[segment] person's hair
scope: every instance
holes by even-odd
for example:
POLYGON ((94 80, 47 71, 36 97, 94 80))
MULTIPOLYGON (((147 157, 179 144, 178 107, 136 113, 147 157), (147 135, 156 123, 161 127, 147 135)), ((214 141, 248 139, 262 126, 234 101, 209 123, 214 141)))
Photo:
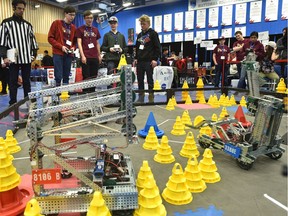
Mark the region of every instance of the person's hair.
POLYGON ((254 31, 252 33, 251 31, 250 37, 255 36, 258 38, 258 32, 254 31))
POLYGON ((163 53, 164 51, 168 51, 168 48, 167 47, 163 47, 162 49, 163 53))
POLYGON ((83 15, 84 19, 87 15, 88 16, 92 15, 92 12, 89 10, 85 10, 87 11, 84 11, 83 15))
POLYGON ((238 34, 243 35, 241 31, 236 31, 234 35, 236 36, 238 34))
POLYGON ((274 48, 272 46, 266 45, 267 49, 265 53, 265 56, 269 58, 267 59, 271 59, 272 54, 274 50, 274 48))
POLYGON ((17 5, 20 4, 24 4, 25 8, 26 6, 26 2, 23 0, 13 0, 12 2, 12 6, 15 11, 17 5))
POLYGON ((150 17, 147 15, 143 14, 139 19, 140 22, 147 22, 150 26, 150 17))
POLYGON ((44 53, 48 54, 48 50, 45 50, 44 53))
POLYGON ((76 9, 74 7, 70 6, 66 6, 64 9, 64 13, 76 13, 76 9))
POLYGON ((282 30, 282 33, 285 29, 286 31, 287 32, 288 27, 284 27, 282 30))

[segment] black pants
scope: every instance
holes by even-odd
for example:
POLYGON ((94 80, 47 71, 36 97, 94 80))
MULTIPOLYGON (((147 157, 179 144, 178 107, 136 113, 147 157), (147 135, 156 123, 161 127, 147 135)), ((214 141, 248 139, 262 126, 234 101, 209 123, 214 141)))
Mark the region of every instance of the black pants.
POLYGON ((17 95, 18 81, 18 77, 20 69, 21 69, 21 74, 23 82, 24 97, 27 97, 29 92, 31 92, 30 74, 31 72, 31 63, 29 64, 11 64, 9 67, 9 89, 10 99, 9 104, 11 105, 17 102, 17 95))
POLYGON ((148 84, 148 88, 149 90, 153 90, 153 84, 154 86, 153 79, 153 69, 150 61, 146 62, 140 62, 138 60, 137 65, 137 73, 138 89, 140 90, 144 90, 144 79, 145 73, 146 71, 147 80, 148 84))
POLYGON ((1 93, 5 93, 6 95, 7 91, 7 85, 9 81, 9 69, 7 68, 2 68, 0 65, 0 80, 2 84, 2 89, 1 93))
MULTIPOLYGON (((86 80, 96 78, 98 74, 99 64, 99 59, 97 58, 87 58, 87 60, 86 64, 81 64, 82 68, 83 81, 84 80, 86 80)), ((93 92, 95 91, 95 87, 92 88, 84 89, 82 90, 85 92, 93 92)))
POLYGON ((216 66, 215 84, 214 87, 219 87, 220 80, 220 76, 222 81, 221 83, 221 87, 223 87, 222 84, 223 84, 225 85, 223 86, 228 86, 227 74, 228 72, 228 65, 226 64, 221 63, 217 65, 216 66), (223 65, 224 67, 224 77, 222 76, 223 70, 223 65), (223 82, 224 80, 224 83, 223 82))

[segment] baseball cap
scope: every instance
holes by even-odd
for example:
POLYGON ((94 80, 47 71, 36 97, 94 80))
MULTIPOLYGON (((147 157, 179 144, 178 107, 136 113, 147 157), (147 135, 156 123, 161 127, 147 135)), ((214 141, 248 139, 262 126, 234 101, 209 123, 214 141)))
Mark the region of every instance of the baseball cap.
POLYGON ((225 38, 226 37, 223 36, 219 37, 219 40, 225 40, 225 38))
POLYGON ((109 22, 118 22, 118 21, 117 17, 113 16, 111 16, 108 21, 109 22))
POLYGON ((276 43, 274 41, 270 41, 266 44, 269 46, 270 46, 275 49, 276 47, 276 43))

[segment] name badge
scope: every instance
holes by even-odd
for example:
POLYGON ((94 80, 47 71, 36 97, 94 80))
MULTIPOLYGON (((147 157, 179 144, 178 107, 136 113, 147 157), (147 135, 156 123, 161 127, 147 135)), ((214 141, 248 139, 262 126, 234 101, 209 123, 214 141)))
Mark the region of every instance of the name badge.
POLYGON ((140 50, 143 50, 144 49, 144 45, 142 43, 139 47, 140 50))
POLYGON ((72 45, 72 42, 68 40, 66 40, 66 44, 70 46, 72 45))
POLYGON ((89 49, 94 48, 94 44, 93 43, 89 43, 88 46, 89 49))
POLYGON ((221 58, 221 60, 225 60, 225 56, 221 56, 220 60, 221 58))

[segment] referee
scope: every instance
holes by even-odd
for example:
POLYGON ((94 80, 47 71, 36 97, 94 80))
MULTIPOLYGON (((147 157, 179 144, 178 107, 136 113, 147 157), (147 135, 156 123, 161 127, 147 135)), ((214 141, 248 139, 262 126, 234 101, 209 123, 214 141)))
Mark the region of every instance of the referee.
POLYGON ((14 12, 12 17, 6 19, 1 23, 0 30, 0 57, 4 58, 4 63, 9 66, 9 89, 10 97, 9 106, 17 102, 17 96, 18 78, 20 68, 23 82, 24 97, 28 96, 28 94, 31 90, 30 78, 31 68, 31 63, 35 58, 37 54, 38 47, 33 30, 33 28, 31 24, 25 20, 23 18, 24 11, 27 3, 23 0, 12 0, 12 7, 14 12), (7 56, 7 50, 11 49, 14 48, 17 50, 17 55, 16 62, 11 63, 7 56))

